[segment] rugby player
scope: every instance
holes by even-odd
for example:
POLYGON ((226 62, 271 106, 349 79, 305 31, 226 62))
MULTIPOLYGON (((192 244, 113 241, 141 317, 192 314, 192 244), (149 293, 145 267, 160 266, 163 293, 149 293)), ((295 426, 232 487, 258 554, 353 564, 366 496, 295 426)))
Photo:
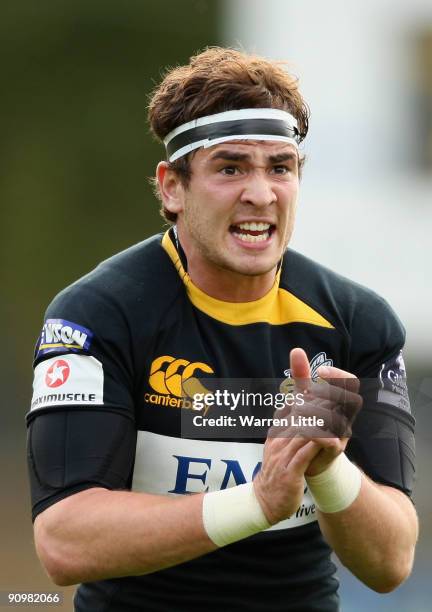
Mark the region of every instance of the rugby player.
POLYGON ((189 64, 169 71, 150 99, 149 118, 153 132, 165 144, 166 158, 156 169, 157 191, 170 229, 110 258, 61 293, 50 304, 36 349, 34 394, 28 418, 29 436, 28 452, 36 549, 43 566, 57 585, 80 584, 74 600, 76 611, 285 611, 339 610, 338 583, 330 556, 334 550, 343 564, 367 586, 383 594, 396 588, 411 572, 417 535, 417 517, 410 499, 414 469, 413 424, 406 392, 402 354, 405 330, 382 298, 288 248, 294 224, 303 158, 299 146, 307 134, 309 113, 295 80, 280 64, 230 49, 210 48, 190 59, 189 64), (297 384, 318 376, 334 391, 341 380, 350 382, 352 397, 359 397, 359 379, 375 381, 354 421, 352 438, 342 432, 320 437, 303 427, 300 437, 288 427, 283 436, 221 438, 182 436, 182 417, 191 411, 182 391, 187 382, 200 375, 208 378, 279 379, 289 375, 297 384))

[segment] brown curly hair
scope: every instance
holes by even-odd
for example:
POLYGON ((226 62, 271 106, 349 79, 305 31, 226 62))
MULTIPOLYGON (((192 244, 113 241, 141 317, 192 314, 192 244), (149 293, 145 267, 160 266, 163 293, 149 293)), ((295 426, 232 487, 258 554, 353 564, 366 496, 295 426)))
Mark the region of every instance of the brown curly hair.
MULTIPOLYGON (((302 141, 308 132, 309 110, 298 89, 298 80, 284 69, 285 63, 270 60, 233 49, 218 47, 210 47, 190 58, 189 64, 168 70, 162 81, 152 92, 148 108, 148 119, 153 133, 160 142, 176 127, 197 118, 230 110, 245 108, 274 108, 290 112, 297 120, 302 141)), ((190 158, 193 153, 182 157, 170 164, 170 168, 178 174, 186 188, 191 177, 190 158)), ((168 222, 176 222, 176 214, 171 213, 162 207, 161 214, 168 222)), ((299 161, 299 172, 304 162, 304 156, 299 161)), ((156 194, 160 197, 157 189, 156 194)))

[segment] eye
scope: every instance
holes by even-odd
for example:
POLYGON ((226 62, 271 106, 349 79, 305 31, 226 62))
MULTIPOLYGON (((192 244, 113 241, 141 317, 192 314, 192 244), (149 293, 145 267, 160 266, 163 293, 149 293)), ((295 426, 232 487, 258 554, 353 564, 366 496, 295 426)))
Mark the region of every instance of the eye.
POLYGON ((272 171, 274 173, 279 175, 283 175, 286 174, 291 171, 291 168, 287 165, 280 164, 278 165, 273 166, 272 171))
POLYGON ((224 175, 229 176, 235 176, 239 174, 240 173, 240 169, 238 166, 230 165, 229 166, 225 166, 221 168, 219 172, 224 175))

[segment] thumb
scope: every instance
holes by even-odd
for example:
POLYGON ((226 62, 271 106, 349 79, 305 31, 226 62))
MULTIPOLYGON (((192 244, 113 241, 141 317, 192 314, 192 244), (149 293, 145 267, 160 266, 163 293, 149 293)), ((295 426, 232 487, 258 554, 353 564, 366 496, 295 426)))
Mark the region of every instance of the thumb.
POLYGON ((290 353, 290 364, 291 374, 294 379, 299 380, 305 380, 310 379, 311 373, 309 361, 306 354, 304 350, 300 348, 293 348, 290 353))

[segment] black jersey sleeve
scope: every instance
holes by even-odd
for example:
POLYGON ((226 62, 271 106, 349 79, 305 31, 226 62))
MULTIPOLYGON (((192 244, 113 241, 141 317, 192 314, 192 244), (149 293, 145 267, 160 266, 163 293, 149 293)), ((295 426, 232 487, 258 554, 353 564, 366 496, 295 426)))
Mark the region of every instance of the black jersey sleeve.
POLYGON ((59 294, 48 307, 41 333, 36 345, 34 363, 35 374, 31 407, 28 419, 48 410, 56 410, 84 404, 105 409, 116 410, 133 418, 133 397, 134 381, 131 339, 127 315, 122 309, 120 300, 116 301, 116 293, 85 278, 59 294))
POLYGON ((63 498, 83 490, 94 487, 101 487, 109 489, 125 489, 130 487, 136 442, 136 431, 132 421, 116 412, 104 412, 83 407, 77 407, 39 414, 29 425, 27 451, 28 466, 32 503, 32 515, 33 521, 39 513, 63 498))
POLYGON ((353 425, 353 435, 347 447, 347 455, 362 468, 374 481, 397 488, 409 495, 412 493, 415 471, 415 447, 414 432, 415 420, 411 413, 405 368, 402 352, 405 339, 405 330, 397 317, 385 301, 370 292, 354 315, 352 336, 351 371, 357 375, 360 380, 363 405, 353 425))
POLYGON ((27 418, 28 428, 28 464, 32 494, 33 518, 50 505, 69 495, 89 487, 123 488, 128 486, 133 465, 136 434, 134 408, 134 373, 130 334, 127 316, 116 300, 116 293, 105 284, 84 278, 57 296, 49 307, 35 351, 33 397, 27 418))

